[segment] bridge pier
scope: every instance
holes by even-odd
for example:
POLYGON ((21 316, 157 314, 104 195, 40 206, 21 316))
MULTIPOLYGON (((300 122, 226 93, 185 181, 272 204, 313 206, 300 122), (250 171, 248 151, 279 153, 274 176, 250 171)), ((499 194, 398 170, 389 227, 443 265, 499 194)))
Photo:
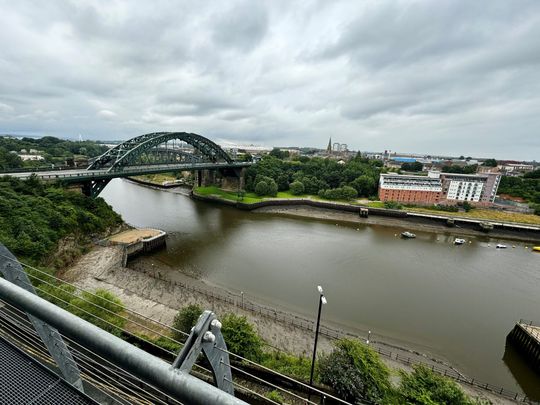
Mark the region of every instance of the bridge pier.
POLYGON ((196 180, 195 182, 198 187, 205 187, 214 184, 216 184, 216 174, 214 170, 200 170, 196 171, 196 180))
POLYGON ((242 169, 230 170, 225 170, 221 171, 222 179, 221 188, 228 191, 234 191, 243 190, 245 187, 245 170, 243 167, 242 169))

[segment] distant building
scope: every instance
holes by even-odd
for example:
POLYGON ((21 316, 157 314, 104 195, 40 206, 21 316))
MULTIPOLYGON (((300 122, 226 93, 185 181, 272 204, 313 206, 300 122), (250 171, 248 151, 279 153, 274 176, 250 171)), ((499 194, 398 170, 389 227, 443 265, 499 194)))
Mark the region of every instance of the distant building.
POLYGON ((513 174, 530 172, 534 170, 534 166, 532 164, 516 163, 506 163, 498 166, 498 168, 507 174, 513 174))
POLYGON ((379 185, 379 197, 381 201, 394 201, 404 203, 427 205, 443 203, 444 204, 454 204, 465 201, 479 205, 490 205, 494 202, 501 176, 497 173, 465 174, 431 172, 426 176, 387 174, 381 174, 379 185))
POLYGON ((340 146, 340 151, 343 152, 347 152, 348 150, 348 145, 344 143, 343 142, 340 146))
POLYGON ((33 155, 27 154, 18 154, 19 157, 24 161, 38 161, 45 160, 43 156, 39 155, 31 154, 33 155))
POLYGON ((332 141, 330 136, 328 144, 326 151, 329 154, 333 153, 332 152, 332 141))

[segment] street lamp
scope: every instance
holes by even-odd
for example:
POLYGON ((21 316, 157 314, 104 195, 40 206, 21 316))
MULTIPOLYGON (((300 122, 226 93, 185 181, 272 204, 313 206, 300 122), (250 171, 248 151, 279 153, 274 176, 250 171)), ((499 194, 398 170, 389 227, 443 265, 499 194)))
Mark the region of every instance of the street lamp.
MULTIPOLYGON (((323 293, 323 288, 319 285, 317 288, 319 295, 318 313, 316 327, 314 345, 313 355, 312 360, 310 380, 310 386, 314 385, 313 384, 314 369, 316 357, 317 344, 318 340, 318 335, 320 323, 320 320, 322 305, 327 304, 327 300, 323 293)), ((310 400, 311 394, 311 390, 308 396, 308 400, 310 400)))

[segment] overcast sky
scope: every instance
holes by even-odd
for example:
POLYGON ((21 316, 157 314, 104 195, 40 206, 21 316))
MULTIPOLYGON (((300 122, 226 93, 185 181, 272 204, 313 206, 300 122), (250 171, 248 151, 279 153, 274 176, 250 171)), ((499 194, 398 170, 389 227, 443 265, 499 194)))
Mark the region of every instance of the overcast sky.
POLYGON ((145 133, 166 130, 194 132, 218 141, 284 146, 289 145, 325 147, 329 137, 356 150, 380 150, 540 160, 540 0, 329 1, 138 1, 22 1, 0 0, 0 133, 43 134, 90 139, 125 139, 145 133))

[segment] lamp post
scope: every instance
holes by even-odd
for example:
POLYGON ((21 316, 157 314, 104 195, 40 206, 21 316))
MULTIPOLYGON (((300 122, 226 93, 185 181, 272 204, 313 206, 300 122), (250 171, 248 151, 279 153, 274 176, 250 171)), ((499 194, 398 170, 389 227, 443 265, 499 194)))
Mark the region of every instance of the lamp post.
MULTIPOLYGON (((317 288, 319 295, 318 313, 316 327, 315 335, 314 346, 312 361, 310 379, 310 386, 314 385, 313 384, 314 369, 316 357, 317 344, 318 340, 318 336, 322 306, 327 303, 327 301, 323 293, 323 288, 319 285, 317 288)), ((311 397, 311 390, 308 395, 308 401, 311 397)))

